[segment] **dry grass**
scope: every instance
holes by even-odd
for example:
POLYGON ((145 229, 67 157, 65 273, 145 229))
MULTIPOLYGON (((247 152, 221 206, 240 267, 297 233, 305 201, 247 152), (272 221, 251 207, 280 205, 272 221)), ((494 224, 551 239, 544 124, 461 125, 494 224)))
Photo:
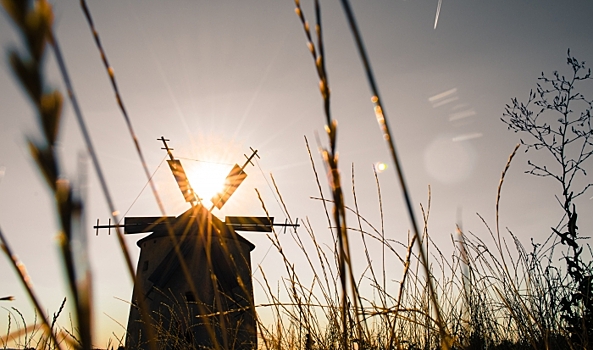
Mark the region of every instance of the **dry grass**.
MULTIPOLYGON (((510 232, 501 235, 492 231, 484 220, 486 231, 495 244, 488 244, 478 236, 458 230, 456 237, 451 236, 454 253, 449 257, 443 255, 440 248, 432 242, 427 226, 430 212, 430 197, 424 210, 424 231, 420 241, 431 254, 430 275, 442 315, 441 324, 436 318, 431 302, 430 290, 422 273, 422 259, 413 253, 414 237, 402 242, 384 240, 382 233, 358 213, 358 208, 345 208, 354 215, 360 226, 348 229, 350 234, 360 233, 367 259, 363 274, 357 277, 357 289, 364 290, 367 297, 361 296, 358 309, 348 300, 347 312, 349 322, 346 329, 341 327, 341 306, 338 273, 338 257, 335 250, 320 245, 313 228, 306 220, 305 227, 308 234, 308 242, 300 235, 292 235, 301 250, 301 257, 290 261, 283 252, 277 236, 272 239, 275 246, 283 257, 287 278, 282 282, 283 292, 275 290, 264 277, 263 287, 273 308, 276 322, 268 326, 260 325, 262 342, 269 349, 294 348, 339 349, 345 332, 348 337, 348 346, 372 349, 428 349, 443 348, 439 328, 443 327, 453 340, 452 349, 501 348, 571 348, 573 344, 567 339, 559 312, 561 298, 568 292, 566 271, 551 264, 553 251, 560 244, 553 244, 540 255, 527 248, 510 232), (376 271, 378 263, 370 258, 366 243, 368 239, 378 241, 394 259, 401 262, 403 271, 397 294, 389 294, 380 275, 386 270, 376 271), (356 319, 362 320, 363 337, 358 337, 356 319), (301 280, 302 275, 313 275, 310 280, 301 280), (311 271, 303 271, 303 260, 311 271), (280 295, 287 295, 289 300, 283 301, 280 295), (508 239, 514 248, 507 246, 508 239)), ((322 197, 317 198, 329 204, 334 202, 322 197)))

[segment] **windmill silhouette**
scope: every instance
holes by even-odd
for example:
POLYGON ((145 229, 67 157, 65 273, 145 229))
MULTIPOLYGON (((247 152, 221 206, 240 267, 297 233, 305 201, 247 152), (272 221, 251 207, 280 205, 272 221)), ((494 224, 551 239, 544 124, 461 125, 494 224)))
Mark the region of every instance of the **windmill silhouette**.
POLYGON ((126 349, 149 349, 148 334, 154 334, 159 349, 219 348, 224 349, 257 349, 256 319, 253 298, 250 252, 256 247, 235 231, 272 232, 272 226, 297 227, 298 223, 273 224, 273 218, 263 217, 226 217, 224 222, 211 213, 213 209, 222 207, 246 177, 245 168, 258 153, 254 149, 243 166, 235 165, 225 180, 225 189, 211 199, 212 207, 208 210, 194 191, 179 160, 174 158, 166 138, 160 137, 169 156, 167 161, 185 199, 192 207, 177 217, 126 217, 123 225, 95 225, 96 229, 102 228, 123 227, 125 234, 152 233, 136 243, 141 248, 127 327, 126 349), (147 319, 153 332, 148 332, 147 319), (144 308, 137 302, 144 299, 144 308))

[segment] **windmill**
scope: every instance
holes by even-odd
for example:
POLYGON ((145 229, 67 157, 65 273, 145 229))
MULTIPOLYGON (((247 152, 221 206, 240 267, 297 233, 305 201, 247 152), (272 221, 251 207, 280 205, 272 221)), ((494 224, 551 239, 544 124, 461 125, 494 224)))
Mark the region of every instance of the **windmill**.
POLYGON ((159 348, 164 349, 214 347, 225 349, 257 349, 257 338, 251 272, 250 253, 256 246, 235 231, 272 232, 272 226, 297 227, 298 223, 274 224, 272 217, 226 217, 224 222, 211 213, 214 208, 222 208, 246 177, 245 168, 257 154, 257 150, 251 149, 252 153, 242 166, 235 164, 226 179, 224 190, 212 196, 212 208, 207 209, 192 188, 181 162, 174 157, 166 139, 160 137, 169 158, 167 161, 184 198, 192 207, 177 217, 125 217, 123 225, 95 225, 96 229, 102 228, 123 227, 125 234, 152 233, 136 243, 141 248, 127 327, 126 349, 147 349, 149 340, 145 322, 150 319, 159 348), (141 297, 145 302, 145 309, 138 307, 137 302, 141 297), (142 317, 143 311, 149 314, 142 317))

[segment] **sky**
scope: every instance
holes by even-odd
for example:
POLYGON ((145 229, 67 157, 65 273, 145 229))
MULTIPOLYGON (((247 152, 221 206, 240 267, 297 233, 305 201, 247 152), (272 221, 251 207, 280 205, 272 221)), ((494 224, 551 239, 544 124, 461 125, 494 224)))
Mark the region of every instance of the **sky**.
MULTIPOLYGON (((259 191, 270 213, 280 223, 286 219, 270 179, 272 173, 292 219, 309 220, 319 240, 331 246, 331 237, 321 202, 310 198, 320 196, 305 143, 307 137, 325 195, 328 187, 319 148, 327 145, 318 80, 302 27, 289 0, 165 2, 130 0, 122 1, 89 1, 89 6, 143 152, 168 215, 177 215, 188 209, 164 160, 165 154, 156 138, 166 137, 197 188, 204 182, 199 173, 226 173, 235 162, 242 165, 252 146, 262 158, 245 169, 249 176, 218 215, 265 215, 255 190, 259 191)), ((476 214, 480 213, 490 225, 494 226, 496 193, 503 167, 521 135, 508 131, 500 116, 513 96, 524 102, 542 72, 566 71, 566 49, 581 60, 592 61, 593 3, 589 1, 497 1, 443 0, 436 23, 438 0, 372 0, 351 1, 376 78, 419 220, 419 203, 427 204, 430 185, 431 199, 429 234, 445 252, 452 252, 451 236, 457 223, 488 242, 488 231, 476 214)), ((44 307, 53 314, 67 294, 56 242, 57 220, 49 192, 27 149, 26 140, 40 136, 35 114, 24 93, 17 84, 7 64, 7 49, 19 46, 20 39, 5 13, 0 18, 0 42, 3 52, 0 68, 0 227, 25 266, 44 307)), ((353 206, 351 178, 354 166, 358 205, 363 216, 379 228, 381 218, 373 165, 384 162, 388 168, 379 174, 386 237, 405 243, 410 226, 395 173, 374 115, 367 82, 343 12, 338 0, 321 1, 327 69, 332 96, 332 115, 338 122, 338 152, 347 205, 353 206)), ((80 104, 117 210, 124 216, 160 216, 146 178, 78 1, 54 0, 55 30, 80 104)), ((106 224, 110 214, 93 169, 88 165, 86 213, 90 262, 94 279, 95 344, 102 347, 113 334, 124 334, 117 322, 126 324, 133 285, 113 234, 91 229, 97 219, 106 224)), ((520 150, 511 166, 503 188, 500 212, 501 227, 507 227, 525 244, 543 241, 562 214, 554 198, 559 189, 552 180, 525 175, 527 159, 550 161, 543 155, 520 150)), ((66 104, 58 141, 65 177, 76 180, 78 159, 86 150, 70 104, 66 104)), ((6 257, 0 259, 0 297, 13 295, 17 300, 0 304, 0 330, 7 328, 8 308, 16 307, 31 321, 33 310, 6 257)), ((264 234, 246 233, 245 237, 257 245, 251 256, 255 280, 261 280, 260 266, 276 286, 285 273, 280 257, 264 234)), ((593 227, 593 192, 577 201, 581 233, 593 227)), ((288 257, 308 276, 303 259, 290 233, 278 233, 288 257)), ((46 70, 48 85, 65 91, 52 54, 47 52, 46 70)), ((392 291, 400 277, 401 266, 392 258, 386 268, 392 291)), ((139 252, 138 235, 125 238, 135 264, 139 252)), ((355 273, 365 268, 359 244, 354 243, 355 273)), ((305 0, 302 5, 308 21, 314 22, 313 2, 305 0)), ((255 303, 267 301, 255 282, 255 303)), ((305 240, 309 233, 301 226, 296 233, 305 240)), ((582 92, 593 94, 591 83, 582 92)))

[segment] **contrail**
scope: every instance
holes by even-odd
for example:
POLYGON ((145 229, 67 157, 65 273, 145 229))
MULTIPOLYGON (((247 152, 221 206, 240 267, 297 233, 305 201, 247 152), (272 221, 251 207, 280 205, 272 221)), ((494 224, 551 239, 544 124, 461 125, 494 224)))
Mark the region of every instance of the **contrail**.
POLYGON ((442 0, 439 0, 438 3, 435 17, 434 28, 432 29, 436 29, 438 22, 440 12, 441 8, 442 0))

